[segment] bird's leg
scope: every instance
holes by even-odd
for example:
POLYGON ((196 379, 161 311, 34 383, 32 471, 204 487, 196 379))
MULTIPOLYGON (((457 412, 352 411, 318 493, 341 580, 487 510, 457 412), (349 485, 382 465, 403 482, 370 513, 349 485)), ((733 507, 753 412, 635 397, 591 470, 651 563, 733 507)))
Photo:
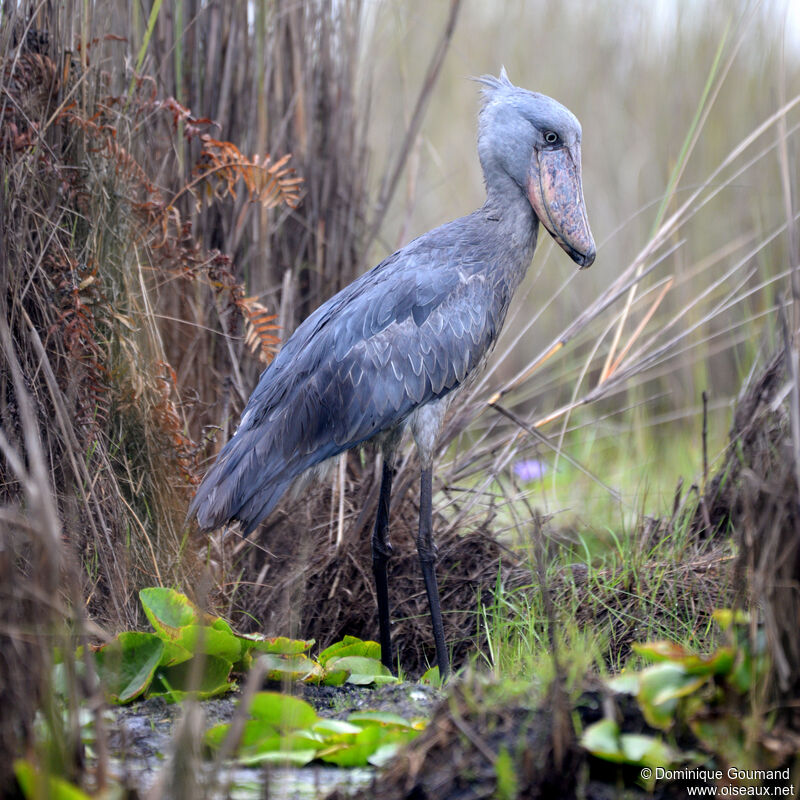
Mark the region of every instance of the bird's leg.
POLYGON ((388 536, 391 487, 394 470, 392 458, 384 454, 381 485, 376 519, 372 537, 372 560, 378 607, 381 661, 394 675, 394 670, 390 625, 390 613, 388 593, 387 563, 392 551, 388 536))
POLYGON ((432 534, 432 475, 431 466, 421 469, 420 506, 419 533, 417 540, 417 547, 430 608, 437 660, 441 680, 445 680, 449 675, 450 669, 448 653, 445 640, 439 594, 435 572, 436 552, 432 534))

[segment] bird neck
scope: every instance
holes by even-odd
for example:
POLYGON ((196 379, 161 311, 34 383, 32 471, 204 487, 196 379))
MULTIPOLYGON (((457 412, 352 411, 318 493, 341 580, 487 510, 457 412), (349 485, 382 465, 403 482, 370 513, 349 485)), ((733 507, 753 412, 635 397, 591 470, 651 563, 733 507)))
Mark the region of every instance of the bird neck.
POLYGON ((488 218, 497 220, 504 229, 504 234, 518 246, 532 240, 534 244, 538 227, 538 220, 528 199, 521 187, 501 168, 484 169, 486 183, 487 197, 482 210, 488 218))

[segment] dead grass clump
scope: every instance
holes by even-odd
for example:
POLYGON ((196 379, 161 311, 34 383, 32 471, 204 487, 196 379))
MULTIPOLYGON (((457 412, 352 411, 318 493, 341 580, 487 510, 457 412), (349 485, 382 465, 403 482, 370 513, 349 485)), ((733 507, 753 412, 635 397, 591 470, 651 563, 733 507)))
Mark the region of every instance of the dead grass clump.
MULTIPOLYGON (((126 91, 95 63, 114 63, 118 38, 93 40, 76 59, 71 45, 47 34, 11 37, 9 30, 26 27, 22 8, 0 36, 0 152, 5 176, 0 195, 0 312, 8 322, 12 348, 0 362, 0 422, 11 444, 21 443, 20 399, 9 370, 9 352, 19 361, 49 464, 50 478, 69 548, 81 560, 85 603, 93 617, 114 627, 135 625, 139 611, 134 593, 143 585, 167 583, 185 585, 195 566, 186 557, 183 520, 191 491, 199 479, 204 444, 189 423, 186 385, 166 353, 160 309, 164 295, 181 295, 215 310, 228 335, 239 325, 266 357, 276 341, 262 305, 246 294, 226 255, 203 248, 194 237, 189 208, 203 200, 238 195, 264 208, 296 202, 299 183, 283 159, 244 156, 234 144, 210 137, 211 120, 197 118, 173 98, 160 97, 152 80, 135 76, 126 91), (174 193, 162 189, 154 175, 169 164, 177 131, 197 149, 189 177, 174 193)), ((18 502, 25 490, 6 460, 0 460, 0 501, 18 502)), ((179 322, 190 316, 185 302, 175 311, 179 322)), ((203 335, 213 339, 214 331, 204 324, 203 335)))
POLYGON ((787 723, 796 730, 800 723, 795 701, 800 694, 800 631, 796 622, 800 617, 800 497, 797 480, 797 454, 793 440, 792 404, 797 402, 795 380, 787 375, 786 364, 791 364, 792 354, 789 346, 772 357, 762 372, 753 378, 740 395, 730 432, 730 444, 725 462, 704 493, 705 512, 702 506, 695 519, 696 528, 706 535, 718 536, 731 532, 738 545, 737 573, 740 577, 740 603, 753 609, 753 637, 757 626, 764 626, 773 674, 767 682, 770 698, 777 703, 787 723))

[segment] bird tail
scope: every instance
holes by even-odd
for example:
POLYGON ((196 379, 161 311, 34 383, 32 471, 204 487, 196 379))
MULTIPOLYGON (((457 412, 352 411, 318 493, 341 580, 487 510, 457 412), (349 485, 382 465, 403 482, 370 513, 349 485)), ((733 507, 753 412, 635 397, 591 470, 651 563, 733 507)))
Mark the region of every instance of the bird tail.
POLYGON ((249 534, 275 507, 292 482, 296 471, 288 468, 267 449, 255 446, 248 434, 234 436, 226 445, 198 488, 187 513, 187 521, 195 517, 201 530, 210 531, 234 520, 240 520, 245 535, 249 534))

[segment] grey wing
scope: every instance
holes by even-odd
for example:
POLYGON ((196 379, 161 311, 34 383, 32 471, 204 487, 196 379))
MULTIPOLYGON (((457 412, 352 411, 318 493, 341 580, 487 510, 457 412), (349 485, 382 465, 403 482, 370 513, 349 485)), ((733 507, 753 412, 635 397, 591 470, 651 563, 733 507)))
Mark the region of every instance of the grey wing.
POLYGON ((213 528, 230 519, 241 519, 248 533, 271 511, 294 478, 310 467, 367 440, 405 419, 416 407, 451 392, 476 367, 493 342, 505 311, 483 271, 438 280, 416 274, 413 286, 405 292, 397 285, 394 292, 366 293, 361 304, 354 297, 338 317, 316 327, 312 336, 271 375, 268 369, 248 405, 239 429, 202 483, 189 513, 196 513, 202 528, 213 528))

